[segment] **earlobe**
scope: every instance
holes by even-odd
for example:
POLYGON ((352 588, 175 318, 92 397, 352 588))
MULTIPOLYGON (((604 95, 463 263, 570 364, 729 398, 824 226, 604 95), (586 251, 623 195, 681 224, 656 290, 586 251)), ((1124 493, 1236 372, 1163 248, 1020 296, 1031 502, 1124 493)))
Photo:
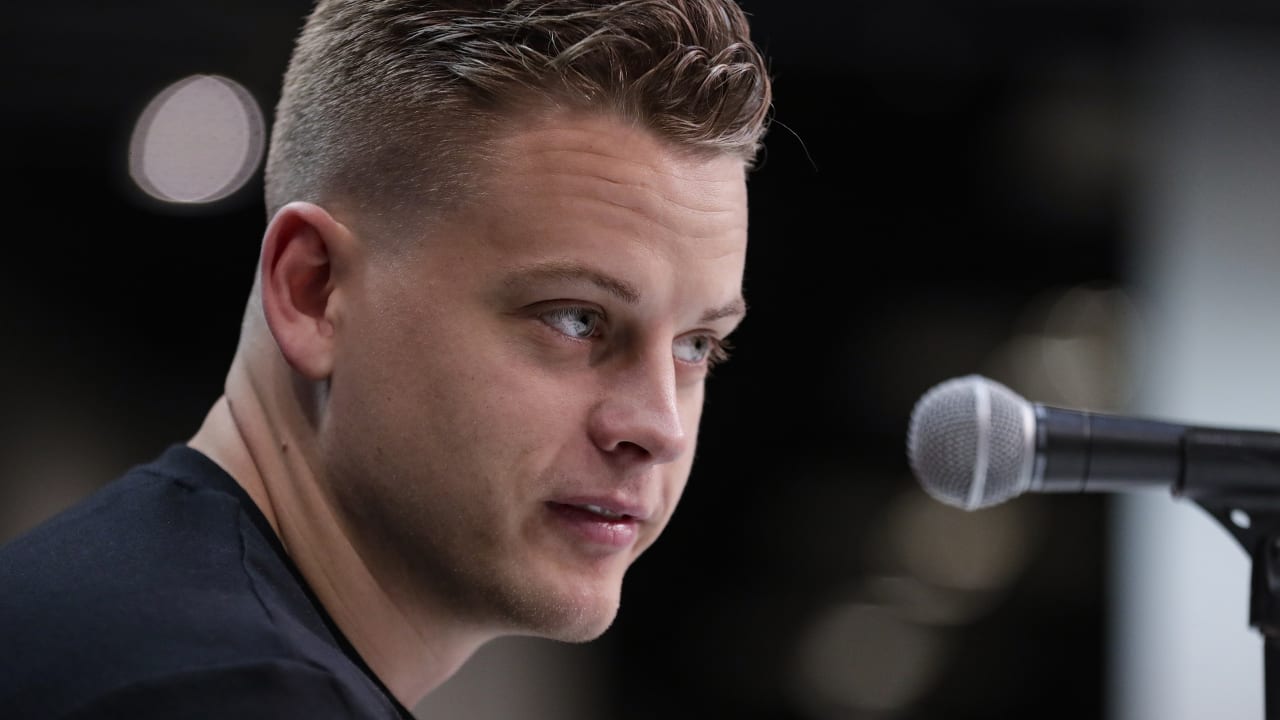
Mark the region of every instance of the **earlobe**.
POLYGON ((261 299, 264 316, 284 358, 293 369, 308 379, 315 381, 327 378, 332 370, 334 343, 334 293, 335 283, 334 260, 347 230, 322 208, 310 203, 294 202, 281 208, 269 224, 264 237, 260 261, 261 299))

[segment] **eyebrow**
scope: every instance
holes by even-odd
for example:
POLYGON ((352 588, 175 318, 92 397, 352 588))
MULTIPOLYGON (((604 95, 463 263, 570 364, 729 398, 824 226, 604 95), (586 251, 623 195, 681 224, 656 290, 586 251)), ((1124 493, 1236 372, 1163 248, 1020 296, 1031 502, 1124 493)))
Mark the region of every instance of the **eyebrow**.
POLYGON ((733 317, 741 317, 746 315, 747 307, 745 300, 740 297, 720 307, 710 310, 701 317, 700 322, 705 323, 710 323, 721 319, 733 317))
MULTIPOLYGON (((547 261, 518 269, 507 276, 504 283, 511 287, 544 281, 586 281, 602 289, 627 304, 634 305, 639 303, 642 294, 634 285, 618 278, 608 275, 580 263, 569 261, 547 261)), ((708 323, 730 317, 745 316, 747 309, 745 300, 739 297, 721 306, 710 310, 701 316, 700 322, 708 323)))

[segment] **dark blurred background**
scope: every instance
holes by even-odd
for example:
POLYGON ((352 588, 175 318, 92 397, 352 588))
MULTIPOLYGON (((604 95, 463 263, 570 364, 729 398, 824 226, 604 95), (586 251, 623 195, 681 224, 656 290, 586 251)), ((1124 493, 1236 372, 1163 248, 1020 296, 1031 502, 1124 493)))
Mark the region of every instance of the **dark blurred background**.
MULTIPOLYGON (((1141 638, 1126 636, 1119 566, 1156 571, 1180 561, 1175 545, 1155 534, 1153 555, 1127 554, 1120 540, 1160 521, 1136 521, 1107 496, 1030 496, 978 513, 955 512, 923 494, 908 470, 904 439, 913 402, 937 381, 982 372, 1034 400, 1072 406, 1277 425, 1265 372, 1276 355, 1264 319, 1280 241, 1268 217, 1280 195, 1273 119, 1280 120, 1280 4, 1270 0, 894 0, 742 0, 774 72, 776 114, 762 166, 750 179, 752 236, 745 285, 752 313, 737 335, 735 358, 712 378, 699 456, 688 492, 666 535, 629 573, 618 623, 603 639, 581 647, 518 639, 494 644, 418 710, 426 718, 859 718, 1181 718, 1152 709, 1151 692, 1177 698, 1180 675, 1124 676, 1151 663, 1237 667, 1224 717, 1261 717, 1260 650, 1246 623, 1247 564, 1230 559, 1222 588, 1191 573, 1189 582, 1211 587, 1209 601, 1141 638), (1172 637, 1214 614, 1243 641, 1208 657, 1172 637), (1190 328, 1236 333, 1200 342, 1190 328), (1217 348, 1201 365, 1188 349, 1217 348)), ((214 202, 165 202, 148 194, 181 169, 152 158, 162 177, 141 178, 129 159, 136 126, 153 99, 182 79, 208 73, 236 82, 269 120, 293 38, 310 4, 302 1, 72 3, 18 3, 0 28, 8 208, 0 324, 4 331, 0 449, 0 541, 10 538, 173 442, 188 439, 222 389, 265 222, 251 110, 226 115, 249 130, 228 136, 245 163, 184 136, 202 106, 159 112, 149 152, 215 165, 230 178, 243 163, 248 179, 214 202)), ((187 85, 186 98, 234 97, 233 85, 187 85)), ((1240 551, 1204 518, 1191 517, 1229 556, 1240 551)))

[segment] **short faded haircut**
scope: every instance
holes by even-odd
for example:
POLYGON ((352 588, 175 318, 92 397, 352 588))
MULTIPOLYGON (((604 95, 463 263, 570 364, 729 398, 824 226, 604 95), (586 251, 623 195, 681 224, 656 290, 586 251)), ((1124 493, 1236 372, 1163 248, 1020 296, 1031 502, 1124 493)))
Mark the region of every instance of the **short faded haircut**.
POLYGON ((477 181, 496 139, 509 123, 555 109, 607 113, 650 131, 680 151, 706 156, 733 155, 752 167, 768 124, 772 88, 765 61, 750 39, 747 18, 734 0, 352 0, 320 0, 306 21, 289 64, 275 118, 265 176, 268 218, 288 201, 342 202, 367 213, 392 217, 407 212, 437 214, 459 206, 478 190, 477 181))

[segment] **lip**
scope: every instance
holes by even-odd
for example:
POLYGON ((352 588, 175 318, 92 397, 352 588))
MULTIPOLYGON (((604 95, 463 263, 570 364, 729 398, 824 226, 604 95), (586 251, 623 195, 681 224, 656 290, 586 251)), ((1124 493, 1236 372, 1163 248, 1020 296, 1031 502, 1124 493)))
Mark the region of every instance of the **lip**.
POLYGON ((633 546, 639 534, 639 527, 651 513, 641 506, 616 499, 593 497, 550 501, 546 503, 551 521, 555 527, 569 536, 574 545, 590 551, 610 554, 633 546), (606 510, 611 515, 602 515, 590 507, 606 510))
POLYGON ((631 520, 638 522, 645 522, 651 517, 652 511, 640 503, 621 496, 605 495, 583 495, 553 499, 547 503, 551 505, 561 505, 580 508, 586 508, 592 506, 603 509, 609 513, 616 515, 626 516, 631 520))

